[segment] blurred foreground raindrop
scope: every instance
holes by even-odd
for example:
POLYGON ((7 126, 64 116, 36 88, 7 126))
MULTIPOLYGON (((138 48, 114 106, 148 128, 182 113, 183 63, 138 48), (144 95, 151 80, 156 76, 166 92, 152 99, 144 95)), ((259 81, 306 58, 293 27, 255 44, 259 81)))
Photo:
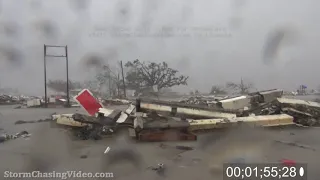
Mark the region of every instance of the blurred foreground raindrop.
POLYGON ((31 0, 30 3, 30 5, 31 9, 36 10, 42 8, 42 1, 36 0, 31 0))
POLYGON ((82 59, 81 61, 83 66, 86 68, 99 68, 103 66, 104 64, 104 62, 103 57, 97 54, 90 53, 90 54, 85 55, 82 59))
POLYGON ((268 33, 263 47, 262 54, 263 63, 269 65, 275 63, 275 61, 281 48, 286 45, 291 45, 297 42, 297 31, 291 28, 278 28, 274 30, 273 30, 268 33))
POLYGON ((19 28, 17 24, 13 22, 2 22, 1 25, 1 30, 3 34, 7 37, 17 37, 19 32, 19 28))
POLYGON ((232 0, 232 5, 236 7, 237 8, 238 8, 242 7, 246 5, 246 0, 232 0))
POLYGON ((0 52, 1 56, 5 59, 1 59, 3 60, 10 65, 14 66, 21 65, 22 61, 22 55, 20 51, 17 49, 12 47, 2 46, 4 45, 0 46, 0 52))
POLYGON ((75 11, 79 12, 77 11, 83 11, 87 9, 88 9, 89 5, 90 7, 91 1, 92 0, 72 0, 68 1, 70 2, 71 9, 72 7, 75 11))
POLYGON ((116 18, 116 22, 117 21, 124 23, 125 23, 129 21, 131 17, 131 8, 129 2, 131 1, 119 1, 116 5, 116 16, 115 14, 116 18))
POLYGON ((45 37, 50 38, 55 38, 58 34, 58 29, 56 25, 52 21, 48 20, 41 20, 39 21, 38 21, 34 23, 34 28, 35 26, 36 30, 40 31, 45 37))

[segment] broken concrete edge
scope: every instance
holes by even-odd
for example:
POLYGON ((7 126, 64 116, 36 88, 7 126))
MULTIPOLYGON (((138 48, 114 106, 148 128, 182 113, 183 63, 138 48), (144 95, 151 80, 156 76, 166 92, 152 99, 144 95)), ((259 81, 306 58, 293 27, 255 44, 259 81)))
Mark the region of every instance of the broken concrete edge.
POLYGON ((214 101, 202 100, 197 97, 191 97, 192 99, 197 98, 196 103, 187 103, 170 101, 156 100, 141 98, 136 100, 137 107, 140 103, 153 104, 162 105, 167 106, 185 108, 189 108, 201 110, 216 111, 226 113, 236 113, 240 110, 243 110, 244 107, 250 107, 256 103, 267 103, 272 101, 283 96, 283 90, 279 89, 270 89, 272 90, 267 90, 250 93, 246 95, 242 95, 232 96, 226 98, 220 99, 215 99, 214 101), (198 101, 199 100, 203 103, 199 103, 198 101))
POLYGON ((286 126, 295 125, 293 117, 286 114, 282 114, 278 115, 274 115, 256 116, 240 117, 228 119, 211 119, 191 120, 187 120, 188 125, 178 124, 167 122, 169 123, 162 123, 162 125, 156 125, 150 126, 146 120, 143 116, 137 116, 134 120, 134 128, 136 131, 140 131, 144 129, 161 129, 168 128, 166 129, 188 128, 189 131, 207 130, 220 128, 224 128, 228 127, 233 124, 245 123, 251 126, 271 127, 278 126, 286 126))
POLYGON ((89 124, 82 123, 74 120, 73 117, 74 114, 59 114, 55 115, 52 115, 52 119, 56 121, 57 124, 62 125, 76 127, 83 127, 88 125, 89 124))
MULTIPOLYGON (((79 120, 76 120, 73 118, 75 114, 54 114, 56 115, 52 115, 52 120, 55 120, 57 124, 70 126, 77 127, 82 127, 87 126, 89 122, 83 123, 85 122, 79 122, 79 120)), ((100 115, 104 115, 102 116, 107 117, 114 120, 117 123, 123 123, 128 119, 129 115, 126 113, 122 111, 118 110, 113 110, 105 108, 99 108, 99 111, 96 116, 97 117, 100 115)), ((131 112, 135 109, 131 106, 127 109, 129 113, 130 112, 131 112)))
POLYGON ((155 103, 151 103, 141 102, 136 109, 141 112, 156 111, 168 113, 172 114, 172 116, 180 115, 183 116, 195 116, 205 118, 231 118, 236 117, 236 113, 226 113, 218 111, 214 111, 207 109, 200 108, 200 109, 193 108, 189 107, 180 107, 174 106, 155 103))
POLYGON ((234 114, 238 112, 237 110, 229 110, 221 108, 217 108, 205 106, 198 105, 188 104, 183 103, 166 101, 160 100, 156 100, 141 98, 137 99, 135 104, 137 108, 138 112, 140 110, 141 104, 150 104, 162 106, 176 107, 185 108, 195 109, 200 110, 215 111, 227 113, 234 113, 234 114))
MULTIPOLYGON (((128 108, 124 111, 121 111, 121 113, 119 117, 120 118, 117 118, 116 122, 119 123, 124 123, 133 112, 134 111, 136 107, 134 105, 130 104, 128 108)), ((99 112, 97 114, 98 117, 98 114, 103 114, 103 116, 108 117, 114 112, 120 110, 113 110, 105 108, 99 108, 99 112)))

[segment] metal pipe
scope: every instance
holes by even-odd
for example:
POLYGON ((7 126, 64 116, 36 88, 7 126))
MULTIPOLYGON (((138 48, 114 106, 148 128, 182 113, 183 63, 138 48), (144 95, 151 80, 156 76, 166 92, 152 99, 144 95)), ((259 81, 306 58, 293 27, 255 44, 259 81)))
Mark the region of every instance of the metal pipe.
POLYGON ((48 57, 67 57, 62 55, 61 56, 51 55, 50 55, 45 55, 48 57))
POLYGON ((46 47, 64 47, 66 46, 62 46, 52 45, 46 45, 46 47))

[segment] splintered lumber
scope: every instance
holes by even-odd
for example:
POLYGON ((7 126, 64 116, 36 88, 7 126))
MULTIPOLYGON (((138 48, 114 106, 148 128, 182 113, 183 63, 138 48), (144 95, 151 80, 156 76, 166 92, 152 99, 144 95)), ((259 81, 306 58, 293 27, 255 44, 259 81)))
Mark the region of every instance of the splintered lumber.
POLYGON ((242 122, 242 123, 246 123, 253 126, 261 126, 265 127, 278 126, 292 125, 296 123, 293 122, 294 117, 285 114, 281 114, 279 115, 274 115, 258 116, 240 117, 228 120, 224 119, 213 119, 193 120, 189 120, 190 125, 189 130, 191 131, 204 130, 208 130, 218 128, 228 127, 228 126, 242 122))

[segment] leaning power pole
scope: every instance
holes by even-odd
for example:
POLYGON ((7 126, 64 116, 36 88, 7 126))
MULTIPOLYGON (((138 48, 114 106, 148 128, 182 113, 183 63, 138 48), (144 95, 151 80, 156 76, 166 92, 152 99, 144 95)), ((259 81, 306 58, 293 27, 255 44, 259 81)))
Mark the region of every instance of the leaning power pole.
POLYGON ((125 99, 126 97, 126 88, 124 76, 123 65, 121 60, 120 63, 122 74, 123 88, 124 94, 125 99))

